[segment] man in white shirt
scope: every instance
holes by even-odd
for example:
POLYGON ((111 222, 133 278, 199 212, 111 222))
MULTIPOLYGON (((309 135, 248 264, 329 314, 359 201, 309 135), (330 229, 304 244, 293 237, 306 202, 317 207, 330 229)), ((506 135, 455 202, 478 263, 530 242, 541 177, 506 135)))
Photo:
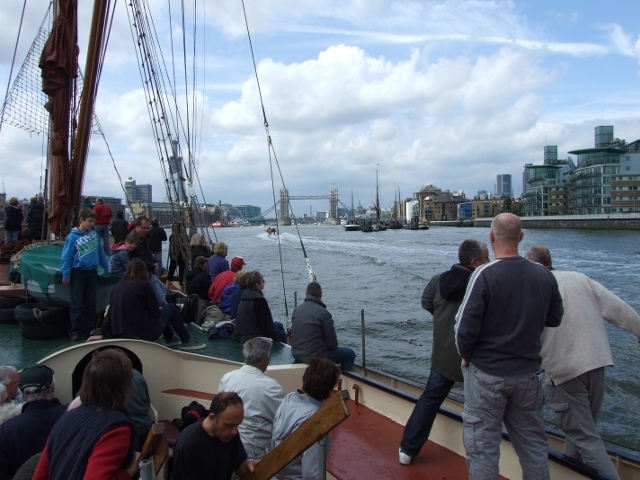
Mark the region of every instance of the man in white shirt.
POLYGON ((270 352, 273 342, 272 338, 256 337, 246 341, 243 346, 243 354, 246 362, 240 369, 227 373, 221 380, 218 388, 218 392, 235 392, 241 397, 244 404, 244 419, 238 428, 245 450, 250 458, 261 458, 265 456, 270 446, 274 418, 277 410, 285 396, 284 390, 276 380, 271 378, 265 373, 270 361, 270 352))

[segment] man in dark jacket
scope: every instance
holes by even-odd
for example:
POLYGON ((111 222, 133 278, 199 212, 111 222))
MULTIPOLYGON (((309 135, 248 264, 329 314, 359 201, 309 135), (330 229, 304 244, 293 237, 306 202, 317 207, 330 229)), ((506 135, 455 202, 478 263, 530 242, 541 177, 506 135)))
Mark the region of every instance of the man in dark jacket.
MULTIPOLYGON (((42 197, 35 197, 31 199, 31 203, 27 215, 27 221, 31 239, 32 241, 41 240, 44 238, 43 231, 43 223, 45 211, 42 197)), ((46 233, 46 223, 44 231, 46 233)))
POLYGON ((456 349, 454 332, 455 316, 464 297, 469 277, 477 267, 489 261, 487 245, 478 241, 469 239, 462 242, 458 250, 458 263, 452 266, 449 270, 434 276, 425 288, 421 299, 422 307, 433 315, 433 337, 430 375, 427 383, 405 427, 399 453, 399 462, 404 465, 410 464, 413 457, 418 454, 428 438, 434 421, 441 405, 455 383, 463 381, 459 355, 456 349))
POLYGON ((157 274, 161 275, 163 270, 162 255, 162 243, 168 239, 164 228, 160 227, 158 219, 154 218, 151 222, 151 228, 148 235, 149 248, 153 255, 157 264, 157 274))
POLYGON ((503 421, 520 461, 524 479, 550 480, 548 460, 548 440, 545 432, 542 387, 543 372, 540 365, 541 335, 545 327, 558 327, 563 315, 563 304, 556 280, 549 270, 520 256, 518 246, 523 237, 520 218, 510 213, 502 213, 493 219, 489 237, 496 260, 477 268, 470 278, 466 293, 456 317, 456 343, 462 362, 465 394, 463 436, 470 478, 498 478, 500 449, 503 421))
POLYGON ((305 301, 295 308, 292 317, 291 335, 292 339, 292 354, 297 361, 307 363, 314 357, 325 357, 340 365, 343 371, 352 370, 355 358, 355 352, 349 347, 339 347, 332 316, 322 301, 322 288, 317 282, 312 282, 307 285, 305 301))
POLYGON ((128 222, 124 218, 124 213, 121 209, 116 212, 116 217, 111 223, 110 227, 114 240, 114 244, 124 242, 129 232, 128 227, 128 222))
POLYGON ((10 480, 24 462, 44 449, 48 437, 53 426, 66 410, 66 406, 60 404, 59 400, 52 398, 55 388, 54 371, 45 365, 34 365, 23 370, 20 375, 20 382, 19 387, 22 392, 25 402, 22 413, 0 425, 0 480, 10 480))
POLYGON ((5 209, 5 245, 9 242, 18 240, 21 230, 24 217, 22 209, 20 207, 19 201, 17 197, 12 197, 9 202, 9 204, 5 209))

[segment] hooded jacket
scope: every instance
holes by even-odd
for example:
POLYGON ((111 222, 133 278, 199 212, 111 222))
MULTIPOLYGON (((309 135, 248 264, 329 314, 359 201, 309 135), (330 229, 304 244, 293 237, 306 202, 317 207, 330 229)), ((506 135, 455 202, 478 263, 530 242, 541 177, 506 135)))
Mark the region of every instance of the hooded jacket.
POLYGON ((60 268, 63 275, 63 280, 69 280, 71 269, 77 269, 86 271, 96 269, 98 265, 102 266, 105 272, 109 272, 109 265, 101 245, 99 236, 94 230, 84 231, 77 228, 73 228, 66 239, 61 256, 61 263, 60 268))
POLYGON ((186 275, 186 291, 188 295, 197 294, 200 299, 208 300, 208 292, 211 282, 208 274, 200 267, 194 265, 186 275))
POLYGON ((17 206, 11 205, 7 205, 5 209, 5 229, 8 231, 20 231, 22 227, 22 223, 24 219, 23 211, 17 206))
POLYGON ((434 369, 449 380, 459 382, 463 381, 461 369, 461 359, 456 349, 454 329, 455 325, 455 316, 464 297, 469 277, 473 274, 471 270, 459 264, 455 264, 447 271, 433 277, 424 290, 421 302, 423 308, 433 314, 433 336, 431 364, 434 369))

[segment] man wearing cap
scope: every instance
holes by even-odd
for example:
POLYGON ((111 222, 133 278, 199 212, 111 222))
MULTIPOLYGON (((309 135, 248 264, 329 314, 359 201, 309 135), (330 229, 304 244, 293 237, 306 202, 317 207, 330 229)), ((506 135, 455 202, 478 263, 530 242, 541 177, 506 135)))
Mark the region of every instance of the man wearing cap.
POLYGON ((66 410, 66 407, 53 397, 55 386, 54 371, 45 365, 34 365, 23 370, 20 375, 19 386, 25 402, 22 409, 22 413, 0 425, 0 480, 10 480, 24 462, 34 455, 43 451, 48 437, 53 426, 66 410))
POLYGON ((109 230, 112 216, 112 212, 110 207, 104 204, 103 199, 97 198, 95 207, 93 209, 97 216, 94 227, 94 229, 98 235, 102 240, 103 248, 105 255, 110 255, 109 234, 109 230))
POLYGON ((209 299, 218 303, 220 302, 225 287, 232 284, 236 272, 240 271, 246 263, 242 257, 236 256, 231 260, 230 267, 231 269, 218 274, 215 278, 208 292, 209 299))

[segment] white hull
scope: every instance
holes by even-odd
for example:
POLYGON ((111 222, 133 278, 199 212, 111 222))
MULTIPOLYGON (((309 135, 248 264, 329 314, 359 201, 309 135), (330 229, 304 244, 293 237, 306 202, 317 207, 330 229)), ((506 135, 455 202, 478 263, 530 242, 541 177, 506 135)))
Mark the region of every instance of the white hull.
MULTIPOLYGON (((182 407, 187 405, 193 399, 202 399, 202 394, 215 394, 221 377, 228 372, 242 366, 237 362, 169 349, 159 344, 136 340, 108 340, 75 345, 44 358, 41 362, 53 368, 56 373, 56 393, 62 402, 69 402, 72 398, 73 373, 76 365, 96 348, 107 345, 117 345, 134 353, 141 362, 143 373, 147 381, 152 404, 160 419, 171 419, 177 417, 182 407), (174 389, 185 389, 193 392, 176 394, 174 389)), ((351 392, 352 399, 357 393, 360 404, 402 425, 406 423, 414 405, 415 400, 422 392, 422 387, 411 382, 379 372, 361 372, 358 368, 354 375, 342 375, 340 388, 351 392)), ((453 399, 447 399, 435 421, 430 440, 464 457, 464 447, 462 441, 462 423, 459 417, 462 405, 453 399)), ((307 365, 303 364, 269 366, 268 374, 279 382, 287 393, 292 392, 302 384, 302 375, 307 365)), ((504 436, 501 446, 500 475, 513 479, 521 478, 521 469, 516 455, 510 442, 504 436)), ((579 471, 570 468, 564 463, 550 460, 552 456, 559 457, 558 452, 551 452, 549 464, 552 478, 566 480, 589 478, 579 471)), ((640 479, 640 468, 639 463, 616 457, 622 479, 640 479)), ((550 438, 551 448, 562 449, 562 439, 550 438)), ((347 422, 358 422, 356 417, 347 422)), ((357 423, 349 427, 357 428, 357 423)), ((392 447, 397 453, 397 445, 392 447)))

